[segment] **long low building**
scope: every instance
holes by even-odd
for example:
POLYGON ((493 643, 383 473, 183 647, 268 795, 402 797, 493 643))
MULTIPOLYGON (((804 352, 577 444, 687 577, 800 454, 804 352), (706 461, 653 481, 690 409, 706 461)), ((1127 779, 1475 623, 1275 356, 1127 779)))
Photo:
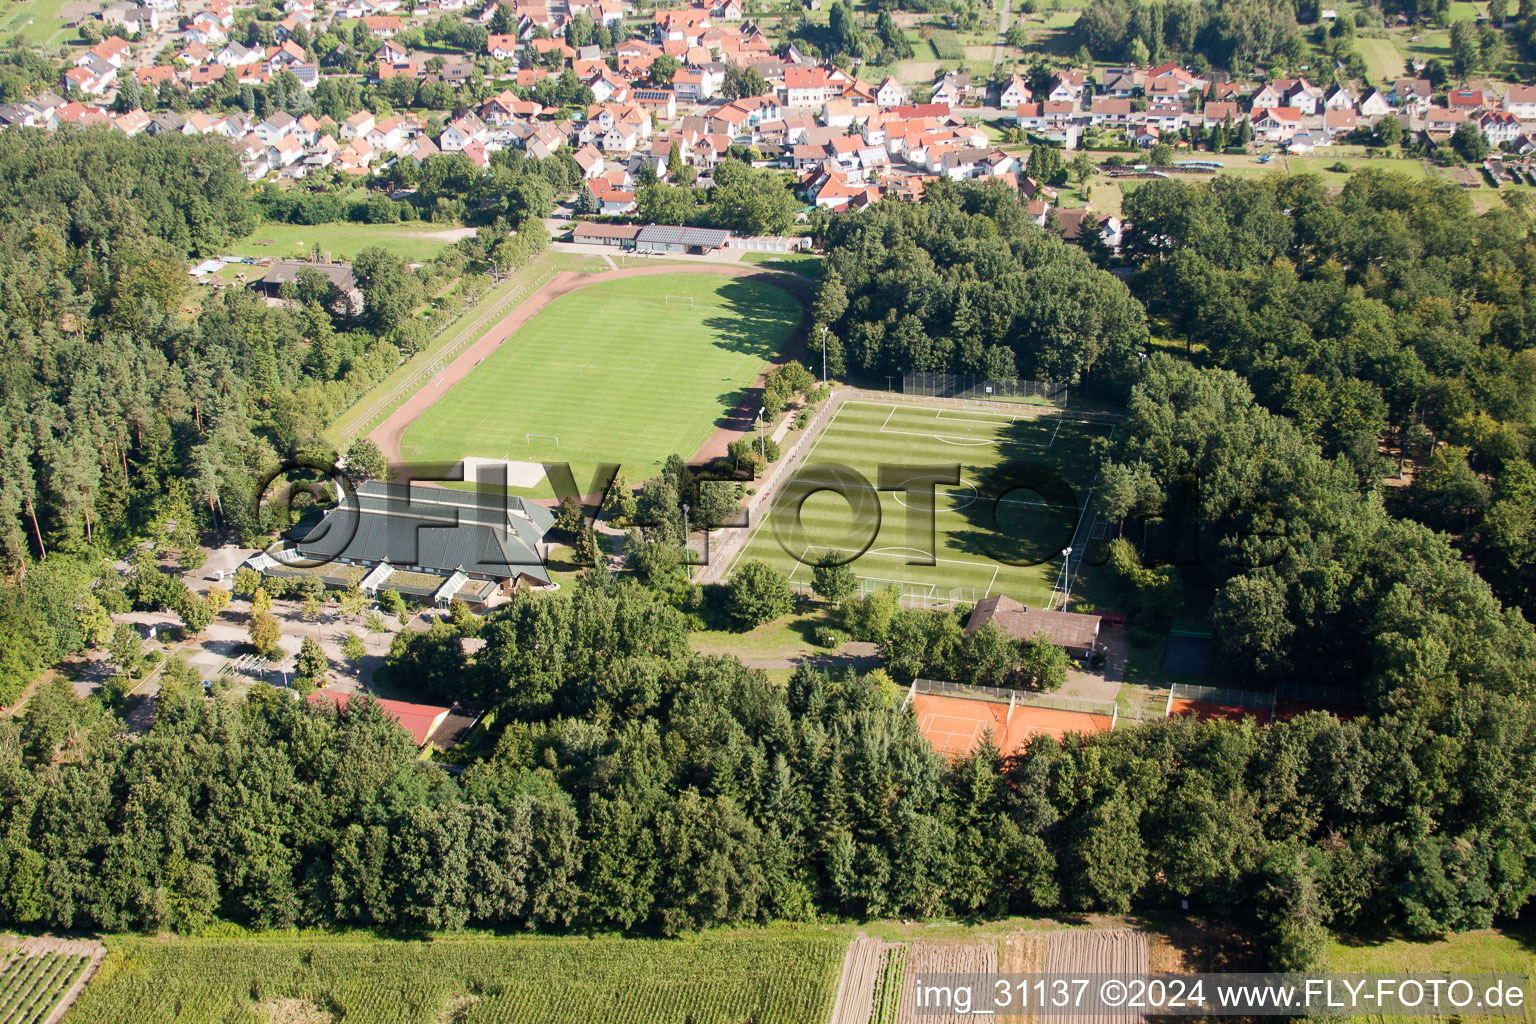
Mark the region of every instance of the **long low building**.
POLYGON ((1085 657, 1092 654, 1097 642, 1101 621, 1099 616, 1061 611, 1031 608, 1005 595, 994 595, 977 602, 967 623, 966 632, 971 633, 992 621, 1011 637, 1026 641, 1038 633, 1044 633, 1054 645, 1064 648, 1076 656, 1085 657))
POLYGON ((496 594, 507 595, 519 581, 541 586, 550 584, 540 547, 554 520, 551 511, 526 499, 494 493, 368 481, 317 519, 294 530, 298 538, 290 546, 252 558, 249 565, 266 574, 284 576, 319 571, 331 586, 355 585, 367 595, 391 588, 413 597, 445 606, 457 597, 478 605, 496 594))
POLYGON ((728 245, 733 236, 729 230, 667 225, 632 225, 582 222, 573 228, 571 240, 578 243, 611 245, 630 250, 658 253, 675 253, 703 255, 728 245))

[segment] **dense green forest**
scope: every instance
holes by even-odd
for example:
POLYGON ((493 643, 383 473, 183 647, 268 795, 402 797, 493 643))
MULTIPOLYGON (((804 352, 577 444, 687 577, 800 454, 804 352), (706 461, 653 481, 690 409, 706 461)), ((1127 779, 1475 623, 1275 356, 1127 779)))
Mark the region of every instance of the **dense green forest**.
POLYGON ((1289 0, 1091 0, 1071 30, 1095 59, 1148 64, 1167 60, 1192 61, 1199 67, 1240 68, 1277 57, 1305 54, 1298 30, 1296 5, 1289 0))
POLYGON ((1031 224, 1017 190, 998 182, 983 185, 935 182, 921 204, 886 201, 856 216, 825 216, 817 222, 818 239, 830 252, 815 310, 816 321, 830 326, 829 359, 833 373, 876 378, 916 371, 949 372, 1000 379, 1021 376, 1055 381, 1126 380, 1148 335, 1145 313, 1122 282, 1097 268, 1084 252, 1031 224))
POLYGON ((1466 683, 1451 700, 1413 700, 1375 720, 1344 721, 1319 713, 1266 728, 1178 719, 1061 744, 1046 736, 1006 763, 990 749, 946 765, 900 706, 903 691, 886 683, 800 670, 785 688, 729 658, 690 655, 684 618, 639 584, 592 572, 571 593, 515 603, 482 625, 487 644, 468 667, 451 626, 439 626, 435 657, 475 677, 506 724, 493 755, 455 777, 418 763, 407 736, 367 701, 340 715, 270 690, 241 705, 204 698, 194 678, 170 671, 150 733, 131 740, 60 682, 39 692, 24 731, 0 727, 0 916, 10 925, 109 929, 194 927, 216 916, 253 925, 340 924, 412 929, 483 925, 677 934, 711 924, 829 914, 914 917, 1190 905, 1262 932, 1274 965, 1315 964, 1327 928, 1400 926, 1418 935, 1480 926, 1522 908, 1534 887, 1536 722, 1527 703, 1466 683))
MULTIPOLYGON (((1191 349, 1197 362, 1231 370, 1245 382, 1263 407, 1289 421, 1275 431, 1293 431, 1353 477, 1360 495, 1375 493, 1391 515, 1410 517, 1450 537, 1504 601, 1536 617, 1536 245, 1529 214, 1521 207, 1476 214, 1464 190, 1447 183, 1362 169, 1334 194, 1310 176, 1272 177, 1259 181, 1220 177, 1207 185, 1154 180, 1126 197, 1127 253, 1142 266, 1132 285, 1151 315, 1191 349), (1411 487, 1377 487, 1404 457, 1414 460, 1411 487)), ((1141 438, 1136 430, 1128 453, 1169 485, 1171 475, 1191 472, 1206 455, 1191 449, 1178 469, 1169 444, 1141 438)), ((1260 501, 1262 462, 1246 467, 1244 502, 1260 501)), ((1349 635, 1329 619, 1317 620, 1321 631, 1349 635)), ((1231 511, 1206 507, 1208 523, 1231 511)), ((1326 501, 1301 502, 1320 515, 1326 501)), ((1221 415, 1253 416, 1233 408, 1221 415)))
POLYGON ((426 340, 434 322, 415 313, 432 283, 487 271, 493 258, 505 269, 518 266, 543 245, 542 225, 514 236, 501 220, 416 271, 384 250, 366 250, 353 263, 365 306, 355 317, 323 279, 301 277, 291 306, 271 306, 245 288, 188 297, 187 259, 212 253, 256 227, 257 210, 228 140, 177 135, 126 138, 114 130, 63 128, 51 134, 32 129, 0 133, 0 522, 0 561, 16 582, 0 588, 0 700, 11 700, 40 668, 80 649, 102 602, 90 592, 107 556, 150 534, 160 544, 169 524, 259 536, 253 490, 263 471, 303 451, 329 452, 321 427, 426 340), (50 585, 37 571, 51 566, 50 585))

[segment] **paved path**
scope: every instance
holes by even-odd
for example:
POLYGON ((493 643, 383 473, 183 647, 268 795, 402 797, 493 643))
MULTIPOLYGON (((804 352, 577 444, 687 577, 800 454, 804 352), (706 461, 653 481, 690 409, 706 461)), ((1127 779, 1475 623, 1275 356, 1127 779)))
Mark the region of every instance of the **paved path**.
MULTIPOLYGON (((554 299, 590 285, 636 277, 672 274, 724 275, 757 279, 785 290, 800 300, 808 309, 814 286, 810 280, 795 274, 740 264, 715 263, 698 265, 672 264, 601 272, 594 274, 561 271, 523 300, 502 319, 423 385, 368 435, 379 446, 387 462, 403 465, 402 438, 408 428, 422 413, 470 373, 478 363, 493 352, 502 341, 522 327, 554 299)), ((726 455, 729 443, 753 430, 766 370, 766 366, 737 406, 694 457, 693 462, 700 465, 726 455)), ((804 318, 785 348, 781 359, 804 358, 806 326, 804 318)))
POLYGON ((994 47, 993 62, 994 66, 1001 64, 1003 59, 1003 49, 1006 43, 1006 36, 1009 26, 1010 8, 1011 0, 1000 0, 1001 6, 999 21, 997 41, 994 47))

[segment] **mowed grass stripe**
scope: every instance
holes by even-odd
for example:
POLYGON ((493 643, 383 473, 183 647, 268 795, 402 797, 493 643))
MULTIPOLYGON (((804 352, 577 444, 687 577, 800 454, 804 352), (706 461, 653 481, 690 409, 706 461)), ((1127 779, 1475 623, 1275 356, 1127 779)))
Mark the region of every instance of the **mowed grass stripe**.
POLYGON ((760 282, 726 276, 681 274, 644 277, 592 285, 554 300, 409 427, 401 445, 407 459, 455 461, 466 456, 571 463, 578 485, 586 488, 598 462, 619 462, 631 483, 655 474, 669 454, 690 456, 704 444, 768 360, 779 354, 801 316, 798 302, 786 292, 760 282), (667 296, 693 296, 693 305, 665 302, 667 296), (558 447, 551 441, 528 434, 558 436, 558 447))
POLYGON ((1060 569, 1060 553, 1078 526, 1095 472, 1093 437, 1110 435, 1111 424, 1013 415, 857 400, 844 404, 806 461, 843 464, 876 484, 880 466, 956 466, 963 483, 938 486, 931 535, 925 510, 912 525, 906 497, 895 492, 879 492, 880 524, 871 541, 868 527, 855 528, 848 502, 831 492, 812 495, 800 507, 801 532, 780 537, 773 508, 737 561, 758 559, 789 573, 796 582, 808 584, 815 559, 827 549, 864 551, 850 563, 867 585, 899 580, 908 592, 945 596, 962 587, 970 601, 998 591, 1035 605, 1046 603, 1060 569), (996 507, 973 490, 987 485, 989 475, 1009 462, 1029 464, 1038 471, 1058 473, 1072 493, 1063 501, 1022 489, 1005 496, 996 507), (955 445, 944 438, 988 441, 984 444, 955 445), (785 548, 809 544, 809 554, 785 548))

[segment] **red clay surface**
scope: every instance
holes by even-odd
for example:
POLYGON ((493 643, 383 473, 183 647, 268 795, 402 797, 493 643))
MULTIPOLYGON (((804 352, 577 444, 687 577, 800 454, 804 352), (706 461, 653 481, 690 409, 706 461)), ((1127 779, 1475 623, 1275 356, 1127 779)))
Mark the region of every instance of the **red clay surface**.
MULTIPOLYGON (((522 327, 554 299, 584 287, 625 278, 673 274, 701 274, 756 278, 790 293, 808 307, 813 283, 798 275, 739 264, 670 264, 595 273, 560 272, 526 298, 436 375, 427 382, 368 435, 379 447, 387 462, 398 465, 404 464, 400 443, 406 430, 427 408, 445 396, 508 336, 522 327)), ((749 388, 744 398, 692 459, 694 464, 703 464, 725 456, 730 443, 754 429, 762 385, 770 363, 749 388)), ((803 356, 806 328, 803 318, 778 359, 782 362, 803 356)), ((601 496, 587 495, 582 500, 590 502, 600 501, 601 496)))
POLYGON ((1259 725, 1267 724, 1270 720, 1270 712, 1250 707, 1184 699, 1173 699, 1169 707, 1169 716, 1180 715, 1192 715, 1202 721, 1221 719, 1236 721, 1251 717, 1259 725))
POLYGON ((1008 704, 918 693, 913 700, 920 730, 940 753, 949 755, 968 754, 981 744, 985 734, 989 729, 1001 754, 1008 755, 1022 751, 1029 740, 1038 735, 1047 734, 1059 740, 1069 733, 1091 733, 1111 730, 1113 723, 1111 716, 1016 705, 1010 717, 1008 704))

